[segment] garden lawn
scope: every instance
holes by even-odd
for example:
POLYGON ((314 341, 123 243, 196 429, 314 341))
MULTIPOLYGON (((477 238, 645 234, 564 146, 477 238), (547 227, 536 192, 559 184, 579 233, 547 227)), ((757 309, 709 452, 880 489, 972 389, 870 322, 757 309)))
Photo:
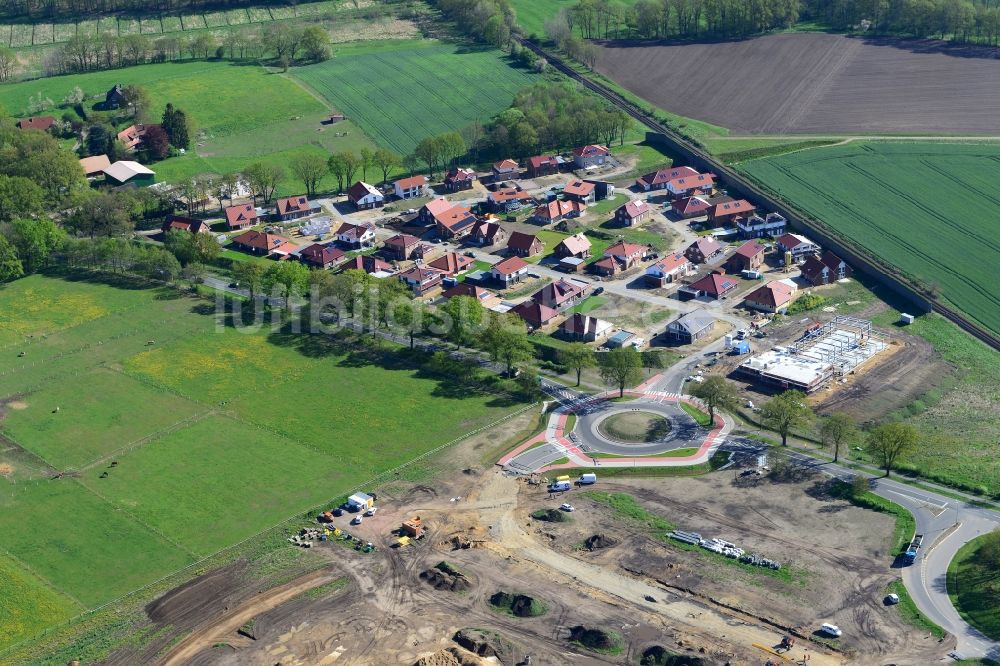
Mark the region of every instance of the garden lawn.
POLYGON ((47 586, 43 581, 24 569, 15 561, 7 557, 0 556, 0 627, 4 628, 0 636, 0 650, 36 634, 50 625, 59 623, 80 611, 82 607, 65 595, 59 593, 47 586))
POLYGON ((323 63, 292 69, 291 73, 355 122, 376 142, 401 154, 410 154, 421 138, 459 129, 476 121, 484 123, 495 114, 508 107, 517 91, 538 81, 539 77, 528 70, 513 67, 502 53, 498 50, 447 44, 431 40, 400 40, 357 44, 337 48, 335 57, 323 63))
POLYGON ((1000 333, 1000 297, 988 269, 1000 254, 1000 242, 995 233, 995 211, 1000 202, 995 186, 1000 178, 1000 144, 870 143, 819 148, 741 163, 740 168, 756 180, 819 219, 839 233, 925 287, 940 290, 940 296, 989 330, 1000 333))
POLYGON ((1000 577, 995 569, 982 562, 979 552, 988 539, 997 539, 996 533, 981 536, 966 544, 960 549, 949 566, 947 574, 948 591, 953 603, 959 611, 963 618, 990 638, 1000 641, 1000 615, 997 611, 1000 606, 1000 577))

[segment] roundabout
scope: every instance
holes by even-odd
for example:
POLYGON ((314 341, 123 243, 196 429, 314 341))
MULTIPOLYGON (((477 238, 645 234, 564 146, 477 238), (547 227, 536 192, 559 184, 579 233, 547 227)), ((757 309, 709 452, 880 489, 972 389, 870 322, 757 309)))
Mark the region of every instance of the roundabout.
POLYGON ((699 448, 709 431, 701 427, 681 408, 676 400, 666 401, 650 396, 642 396, 628 402, 598 401, 576 412, 578 420, 572 432, 567 434, 570 440, 577 444, 584 454, 597 453, 631 457, 651 456, 666 453, 678 449, 699 448))
POLYGON ((620 412, 606 417, 597 424, 598 432, 606 439, 623 444, 632 444, 658 442, 664 440, 671 430, 671 423, 666 417, 641 410, 635 410, 626 412, 620 412))

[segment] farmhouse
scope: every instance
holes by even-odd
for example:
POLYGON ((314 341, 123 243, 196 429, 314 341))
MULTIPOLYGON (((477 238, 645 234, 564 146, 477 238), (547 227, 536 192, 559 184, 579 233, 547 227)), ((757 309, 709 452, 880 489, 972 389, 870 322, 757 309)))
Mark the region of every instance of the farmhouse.
POLYGON ((600 260, 594 262, 593 267, 595 271, 602 275, 608 276, 613 275, 621 271, 626 271, 636 266, 644 260, 650 249, 646 246, 621 241, 607 248, 600 260))
POLYGON ((636 180, 636 184, 638 188, 644 191, 651 191, 660 190, 666 188, 668 182, 684 177, 690 177, 699 175, 699 172, 693 168, 688 166, 660 169, 654 172, 643 175, 636 180))
POLYGON ((627 203, 616 210, 614 218, 617 223, 623 226, 638 226, 649 218, 652 214, 652 208, 646 201, 640 200, 632 200, 627 203))
POLYGON ((733 221, 738 230, 741 239, 745 239, 780 236, 786 232, 787 220, 778 213, 769 213, 763 217, 758 215, 742 216, 735 217, 733 221))
POLYGON ((564 336, 572 340, 587 342, 594 342, 605 339, 614 328, 613 323, 583 314, 575 313, 560 325, 560 330, 564 336))
POLYGON ((347 199, 359 210, 372 209, 384 206, 384 196, 378 189, 371 185, 362 181, 358 181, 351 186, 347 192, 347 199))
POLYGON ((493 181, 500 181, 509 178, 514 177, 516 178, 519 174, 519 166, 517 162, 511 159, 505 159, 492 165, 493 181))
POLYGON ((106 97, 104 105, 104 109, 109 110, 118 109, 127 102, 121 84, 116 84, 106 93, 106 97))
POLYGON ((557 174, 560 168, 560 160, 553 156, 536 156, 528 159, 527 164, 527 172, 529 177, 536 177, 557 174))
POLYGON ((164 233, 175 230, 193 233, 209 233, 211 230, 209 224, 202 220, 174 215, 168 215, 162 227, 164 233))
POLYGON ((819 245, 799 234, 786 233, 776 239, 775 244, 776 249, 781 252, 790 252, 795 263, 801 262, 806 256, 818 253, 820 249, 819 245))
POLYGON ((31 117, 17 121, 16 126, 18 129, 25 130, 33 130, 48 131, 56 122, 56 118, 52 116, 43 116, 41 117, 31 117))
POLYGON ((559 310, 575 305, 587 295, 588 290, 585 285, 578 284, 565 279, 561 279, 548 284, 531 296, 532 300, 552 308, 559 310))
POLYGON ((685 254, 692 263, 705 263, 721 255, 724 250, 724 246, 712 236, 702 236, 690 244, 685 250, 685 254))
POLYGON ((529 264, 519 257, 514 256, 504 259, 498 262, 491 267, 490 274, 493 279, 501 283, 506 287, 513 283, 519 282, 526 277, 529 270, 529 264))
POLYGON ((315 243, 302 249, 299 254, 299 260, 303 263, 321 269, 328 269, 333 267, 344 258, 345 252, 331 244, 327 244, 315 243))
POLYGON ((755 207, 749 202, 745 200, 737 200, 718 203, 712 206, 707 212, 709 222, 718 225, 724 225, 731 224, 737 216, 743 216, 751 214, 755 211, 755 207))
POLYGON ((338 270, 342 271, 351 270, 359 270, 377 277, 386 277, 393 274, 395 270, 392 265, 372 255, 360 255, 349 259, 338 266, 338 270))
POLYGON ((528 300, 517 305, 510 310, 510 313, 519 317, 531 328, 535 329, 543 327, 559 316, 559 311, 539 303, 532 300, 528 300))
POLYGON ((754 240, 749 240, 741 245, 727 260, 725 264, 726 269, 731 273, 738 273, 744 270, 756 270, 763 264, 765 248, 754 240))
POLYGON ((539 224, 546 224, 559 222, 565 219, 570 219, 578 217, 586 210, 587 206, 577 201, 557 200, 553 200, 535 208, 532 219, 539 224))
POLYGON ((476 172, 470 169, 456 167, 449 170, 443 182, 446 190, 449 192, 456 192, 471 189, 476 179, 476 172))
POLYGON ((720 299, 738 287, 739 282, 733 277, 716 272, 712 272, 690 284, 681 287, 678 291, 678 298, 683 301, 695 299, 720 299))
POLYGON ((544 246, 541 240, 535 235, 515 231, 511 233, 507 245, 508 252, 512 255, 522 257, 531 257, 542 253, 544 246))
POLYGON ((517 210, 533 202, 533 197, 527 192, 511 188, 502 188, 492 192, 487 195, 487 202, 491 210, 498 212, 508 212, 517 210))
POLYGON ((454 276, 464 272, 474 263, 472 258, 453 252, 448 252, 440 257, 428 263, 427 266, 437 270, 447 276, 454 276))
POLYGON ((776 280, 763 285, 746 296, 744 300, 744 307, 768 313, 785 313, 789 304, 793 301, 798 288, 792 280, 776 280))
POLYGON ((383 245, 382 251, 387 257, 400 261, 404 261, 412 259, 420 255, 421 241, 417 237, 407 234, 399 234, 387 239, 383 245))
POLYGON ((704 310, 696 310, 682 316, 667 325, 664 336, 669 340, 681 344, 690 344, 708 335, 714 329, 715 319, 704 310))
POLYGON ((473 228, 469 238, 470 242, 482 246, 488 246, 505 242, 507 237, 506 230, 498 223, 484 220, 477 223, 473 228))
POLYGON ((258 219, 256 209, 249 203, 232 205, 225 209, 225 216, 228 228, 231 230, 241 229, 252 226, 257 223, 258 219))
POLYGON ((574 162, 577 168, 584 169, 590 168, 596 166, 604 165, 610 156, 610 152, 607 147, 600 145, 587 145, 581 147, 575 148, 573 152, 574 162))
POLYGON ((344 223, 338 229, 335 235, 338 242, 350 248, 359 249, 372 246, 375 240, 375 225, 371 223, 356 224, 348 223, 344 223))
POLYGON ((416 198, 422 196, 428 181, 426 176, 419 175, 397 180, 393 183, 394 194, 399 199, 407 199, 416 198))
POLYGON ((675 214, 685 219, 705 215, 712 205, 705 197, 695 196, 676 199, 671 202, 671 208, 675 214))
POLYGON ((588 259, 591 255, 592 242, 583 233, 579 233, 565 238, 557 244, 553 250, 555 256, 562 258, 572 257, 580 259, 588 259))
POLYGON ((86 177, 91 178, 103 174, 104 170, 111 165, 110 161, 107 155, 102 154, 83 158, 79 160, 81 167, 84 171, 86 177))
POLYGON ((466 296, 474 298, 485 307, 489 308, 500 303, 500 298, 496 293, 466 281, 459 283, 443 292, 443 296, 448 299, 458 296, 466 296))
POLYGON ((819 257, 813 255, 808 257, 802 264, 800 268, 802 277, 814 286, 829 284, 852 275, 852 271, 846 263, 831 251, 827 250, 819 257))
POLYGON ((232 244, 243 250, 256 255, 285 257, 297 250, 297 246, 285 237, 254 230, 248 230, 232 238, 232 244))
POLYGON ((135 161, 118 161, 103 170, 107 180, 113 184, 121 185, 130 182, 134 183, 139 182, 147 183, 152 182, 156 173, 135 161))
POLYGON ((592 183, 580 180, 573 180, 567 184, 563 190, 563 196, 570 200, 585 204, 593 203, 595 200, 595 192, 596 186, 592 183))
POLYGON ((680 278, 686 276, 694 267, 682 252, 671 252, 658 261, 649 266, 646 270, 645 275, 646 284, 651 287, 658 288, 674 282, 680 278))
POLYGON ((442 273, 432 268, 421 266, 416 266, 399 274, 399 278, 409 287, 415 296, 422 296, 441 285, 442 277, 442 273))
POLYGON ((134 124, 123 130, 117 134, 117 139, 125 146, 126 150, 132 151, 139 147, 142 143, 149 128, 155 125, 138 124, 134 124))

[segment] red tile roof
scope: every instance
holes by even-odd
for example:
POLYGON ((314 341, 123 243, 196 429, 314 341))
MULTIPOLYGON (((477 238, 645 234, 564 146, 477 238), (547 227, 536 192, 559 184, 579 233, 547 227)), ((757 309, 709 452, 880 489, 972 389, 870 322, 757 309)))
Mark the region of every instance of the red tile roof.
POLYGON ((345 256, 345 252, 331 245, 327 244, 316 243, 302 249, 299 256, 301 260, 317 265, 324 266, 336 262, 345 256))
POLYGON ((637 179, 640 185, 644 185, 655 186, 664 185, 668 182, 681 177, 697 175, 699 172, 691 167, 687 166, 677 167, 678 168, 662 169, 644 175, 637 179))
POLYGON ((515 200, 520 201, 532 200, 532 196, 528 192, 517 190, 510 188, 504 188, 488 194, 488 198, 495 203, 502 203, 515 200))
POLYGON ((694 196, 674 200, 671 205, 673 209, 682 215, 688 216, 705 211, 712 207, 710 203, 702 197, 694 196))
POLYGON ((32 129, 45 131, 49 129, 56 121, 55 117, 49 116, 45 116, 41 117, 32 117, 20 120, 16 123, 18 128, 24 130, 32 129))
POLYGON ((567 184, 563 190, 564 194, 583 197, 586 197, 593 193, 596 187, 594 183, 578 180, 574 180, 567 184))
POLYGON ((535 156, 528 159, 529 166, 533 169, 536 170, 546 165, 552 166, 558 168, 558 160, 553 156, 535 156))
POLYGON ((530 252, 533 246, 538 240, 536 235, 515 231, 510 234, 507 245, 508 248, 525 252, 530 252))
POLYGON ((361 224, 359 225, 345 222, 337 229, 336 234, 339 237, 343 237, 350 242, 356 242, 361 240, 366 234, 374 232, 375 228, 374 224, 370 223, 361 224))
POLYGON ((714 174, 699 174, 672 179, 666 186, 677 192, 678 191, 689 190, 707 187, 711 187, 714 184, 715 178, 714 174))
POLYGON ((552 220, 574 214, 580 214, 586 210, 587 206, 579 201, 554 200, 536 207, 534 211, 534 217, 546 220, 552 220))
POLYGON ((499 223, 482 221, 477 224, 472 233, 476 238, 481 238, 488 243, 492 244, 497 236, 498 234, 505 233, 503 228, 499 223))
POLYGON ((497 297, 495 293, 487 289, 474 285, 467 281, 459 283, 443 292, 444 298, 451 298, 457 296, 467 296, 475 298, 480 301, 488 300, 493 297, 497 297))
POLYGON ((619 210, 624 209, 625 213, 629 218, 634 219, 652 211, 652 208, 645 200, 632 200, 622 206, 619 210))
POLYGON ((102 154, 102 155, 91 156, 80 159, 79 162, 85 173, 88 176, 102 172, 106 168, 110 167, 111 163, 107 155, 102 154))
POLYGON ((283 215, 298 212, 308 211, 311 207, 307 197, 301 195, 279 199, 276 201, 276 208, 279 215, 283 215))
POLYGON ((647 250, 646 246, 619 241, 607 248, 604 253, 604 257, 613 257, 621 259, 637 255, 642 256, 647 250))
POLYGON ((348 199, 353 203, 355 203, 370 195, 373 195, 377 197, 382 197, 381 192, 371 185, 362 181, 359 181, 350 186, 347 192, 348 199))
POLYGON ((493 169, 497 171, 505 171, 516 170, 520 167, 517 162, 511 159, 505 159, 499 162, 498 162, 493 165, 493 169))
POLYGON ((341 270, 361 270, 370 274, 380 272, 394 272, 392 265, 372 255, 359 255, 347 260, 337 267, 341 270))
POLYGON ((591 242, 583 233, 578 233, 562 240, 557 246, 563 246, 569 254, 574 255, 586 252, 590 250, 592 246, 591 242))
POLYGON ((533 301, 528 300, 512 308, 510 312, 516 315, 529 324, 536 326, 542 326, 558 316, 559 314, 557 310, 533 301))
POLYGON ((476 173, 471 169, 461 168, 457 168, 449 171, 444 181, 446 183, 451 183, 469 181, 476 179, 476 173))
POLYGON ((569 281, 565 279, 560 279, 546 285, 540 290, 530 297, 533 301, 553 307, 557 307, 579 296, 585 292, 585 287, 569 281))
POLYGON ((510 257, 500 261, 492 266, 490 269, 500 275, 510 275, 527 268, 529 264, 519 257, 510 257))
POLYGON ((269 252, 273 252, 286 244, 290 243, 289 239, 282 236, 262 232, 254 230, 248 230, 234 237, 232 242, 241 246, 269 252))
POLYGON ((679 268, 689 263, 688 258, 681 252, 673 252, 667 254, 661 259, 652 265, 650 268, 659 268, 664 274, 669 274, 675 271, 679 268))
POLYGON ((410 282, 421 284, 441 277, 442 272, 426 266, 415 266, 400 274, 400 278, 410 282))
POLYGON ((733 254, 748 258, 752 258, 764 251, 764 247, 761 244, 754 240, 750 240, 742 244, 733 254))
POLYGON ((608 148, 602 145, 594 145, 593 144, 575 148, 573 152, 574 156, 587 157, 591 157, 610 154, 608 148))
POLYGON ((420 243, 420 239, 414 236, 407 234, 398 234, 385 241, 384 246, 389 247, 403 249, 409 248, 420 243))
POLYGON ((755 206, 746 200, 738 200, 719 203, 712 207, 712 215, 717 216, 750 213, 755 211, 755 206))
POLYGON ((737 287, 739 283, 733 278, 729 276, 713 272, 705 276, 691 284, 690 288, 705 292, 717 298, 737 287))
POLYGON ((419 175, 401 179, 394 182, 394 187, 400 189, 406 190, 414 188, 422 187, 427 184, 428 180, 426 176, 419 175))
POLYGON ((428 263, 429 267, 436 269, 448 275, 454 275, 465 270, 473 263, 473 259, 454 252, 447 252, 446 254, 428 263))
POLYGON ((782 307, 792 300, 794 292, 791 286, 781 281, 772 281, 758 288, 746 296, 744 300, 775 308, 782 307))
POLYGON ((247 203, 226 207, 225 214, 227 225, 231 228, 235 228, 240 226, 251 225, 255 224, 257 220, 257 212, 251 204, 247 203))
POLYGON ((426 203, 423 207, 430 215, 436 219, 439 215, 454 207, 454 204, 441 196, 426 203))
POLYGON ((707 258, 715 254, 723 249, 722 245, 714 236, 702 236, 697 239, 688 246, 688 250, 697 249, 702 256, 707 258))
POLYGON ((475 218, 470 209, 462 206, 453 206, 440 214, 435 216, 437 222, 453 232, 464 228, 475 223, 475 218))

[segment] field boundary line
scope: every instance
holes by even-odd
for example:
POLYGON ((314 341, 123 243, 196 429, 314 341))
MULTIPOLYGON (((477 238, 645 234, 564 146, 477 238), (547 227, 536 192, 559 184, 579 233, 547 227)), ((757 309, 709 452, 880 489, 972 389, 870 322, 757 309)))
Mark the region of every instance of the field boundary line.
MULTIPOLYGON (((87 609, 57 625, 48 628, 38 634, 0 650, 0 657, 8 654, 17 648, 29 642, 50 634, 86 616, 95 614, 132 596, 142 592, 224 553, 238 549, 247 543, 299 520, 303 514, 313 513, 344 496, 342 492, 320 503, 298 512, 235 543, 208 554, 186 565, 157 579, 95 607, 87 609)), ((537 406, 538 401, 528 404, 508 414, 426 452, 394 468, 385 471, 347 490, 346 494, 350 494, 377 483, 385 477, 456 444, 474 435, 497 426, 537 406)), ((100 495, 82 483, 79 484, 106 502, 100 495)), ((118 506, 113 503, 107 502, 113 506, 118 506)))
POLYGON ((6 556, 18 566, 39 580, 47 587, 56 592, 63 595, 76 604, 82 609, 86 610, 88 606, 75 596, 64 590, 32 567, 26 562, 3 547, 2 552, 6 556))

